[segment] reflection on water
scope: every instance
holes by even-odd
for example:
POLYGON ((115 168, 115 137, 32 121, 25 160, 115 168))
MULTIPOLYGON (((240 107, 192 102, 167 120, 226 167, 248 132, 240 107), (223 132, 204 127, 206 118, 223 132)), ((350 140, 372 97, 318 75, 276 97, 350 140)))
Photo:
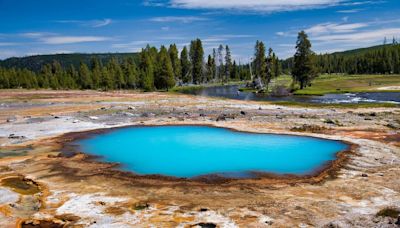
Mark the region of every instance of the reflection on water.
POLYGON ((263 101, 287 101, 291 102, 314 103, 341 104, 339 103, 389 103, 400 104, 400 92, 380 92, 358 93, 334 94, 327 94, 323 96, 291 96, 277 97, 271 96, 267 94, 248 92, 239 92, 240 85, 228 85, 226 86, 219 86, 209 87, 198 89, 189 90, 184 92, 184 93, 203 96, 220 97, 232 99, 244 100, 263 101))

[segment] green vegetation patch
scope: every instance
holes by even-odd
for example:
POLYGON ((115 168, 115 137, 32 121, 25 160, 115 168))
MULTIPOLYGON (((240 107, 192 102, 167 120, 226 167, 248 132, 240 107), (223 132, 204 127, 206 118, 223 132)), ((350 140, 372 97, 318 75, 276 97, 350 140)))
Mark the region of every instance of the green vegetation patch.
POLYGON ((267 103, 285 106, 305 107, 314 108, 366 108, 385 107, 389 107, 387 108, 396 107, 400 107, 400 105, 391 103, 348 103, 334 104, 312 103, 308 103, 289 101, 278 101, 276 102, 267 102, 267 103))
POLYGON ((377 90, 381 87, 392 86, 400 86, 400 75, 351 75, 353 76, 345 75, 322 75, 316 79, 312 82, 311 86, 301 90, 297 90, 294 94, 299 95, 323 95, 329 93, 338 93, 361 92, 400 92, 400 90, 395 91, 383 90, 377 90))

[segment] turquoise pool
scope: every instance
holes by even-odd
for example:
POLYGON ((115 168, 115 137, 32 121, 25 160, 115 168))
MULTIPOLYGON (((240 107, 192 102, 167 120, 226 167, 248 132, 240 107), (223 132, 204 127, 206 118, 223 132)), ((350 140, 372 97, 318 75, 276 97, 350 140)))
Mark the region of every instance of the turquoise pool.
POLYGON ((190 178, 203 175, 216 174, 228 177, 250 177, 253 171, 280 174, 291 174, 302 175, 309 174, 328 162, 336 158, 336 153, 347 148, 346 144, 341 142, 308 137, 268 134, 258 134, 233 131, 228 129, 204 126, 153 126, 151 127, 133 127, 116 129, 103 134, 99 134, 86 139, 82 139, 77 142, 83 152, 101 157, 104 161, 121 163, 123 169, 128 170, 141 175, 156 174, 169 176, 190 178))

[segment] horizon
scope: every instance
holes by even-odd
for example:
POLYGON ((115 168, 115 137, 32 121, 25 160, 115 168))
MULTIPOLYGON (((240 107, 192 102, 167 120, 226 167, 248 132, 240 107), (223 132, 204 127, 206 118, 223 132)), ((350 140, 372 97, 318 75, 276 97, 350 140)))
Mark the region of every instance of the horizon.
POLYGON ((179 50, 197 37, 202 40, 206 54, 210 54, 212 50, 222 44, 230 46, 235 60, 246 63, 253 56, 255 40, 260 40, 273 49, 282 60, 293 55, 297 33, 302 30, 306 31, 313 45, 313 50, 317 53, 330 53, 368 47, 383 44, 384 37, 390 42, 394 36, 397 40, 400 36, 400 21, 397 16, 400 12, 400 3, 394 0, 381 1, 337 0, 267 1, 255 0, 244 2, 235 0, 214 2, 197 0, 147 0, 133 1, 123 0, 116 3, 108 0, 80 2, 76 0, 54 2, 47 0, 36 2, 25 1, 17 5, 12 0, 2 0, 0 6, 4 11, 0 16, 0 20, 8 22, 0 24, 0 59, 38 55, 57 54, 128 53, 137 52, 147 44, 158 48, 162 45, 177 44, 179 50))

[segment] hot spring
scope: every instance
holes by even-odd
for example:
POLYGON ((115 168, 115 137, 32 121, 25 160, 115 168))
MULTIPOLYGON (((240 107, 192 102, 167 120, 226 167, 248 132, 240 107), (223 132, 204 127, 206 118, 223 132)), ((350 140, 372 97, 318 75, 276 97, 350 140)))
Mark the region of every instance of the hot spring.
POLYGON ((88 138, 77 140, 80 150, 88 154, 99 156, 102 161, 121 163, 123 169, 141 175, 155 174, 160 175, 189 178, 206 175, 215 174, 227 177, 243 178, 250 177, 256 172, 279 174, 307 175, 314 172, 336 158, 337 153, 346 149, 348 145, 342 142, 309 137, 272 134, 263 134, 240 132, 222 128, 203 126, 138 126, 132 127, 115 129, 106 133, 94 135, 88 138))

